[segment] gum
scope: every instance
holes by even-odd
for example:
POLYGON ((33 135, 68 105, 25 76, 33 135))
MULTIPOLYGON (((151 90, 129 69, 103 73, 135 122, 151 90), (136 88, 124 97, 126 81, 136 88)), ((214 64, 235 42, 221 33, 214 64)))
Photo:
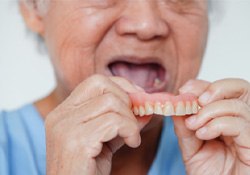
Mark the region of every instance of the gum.
POLYGON ((194 94, 188 93, 176 96, 173 95, 168 93, 156 93, 150 94, 142 92, 143 93, 130 93, 129 96, 132 102, 132 106, 138 106, 146 104, 144 103, 146 102, 150 102, 148 103, 154 104, 158 102, 159 102, 162 104, 169 102, 176 106, 178 103, 179 102, 184 102, 191 101, 189 102, 196 101, 197 101, 197 97, 194 94))

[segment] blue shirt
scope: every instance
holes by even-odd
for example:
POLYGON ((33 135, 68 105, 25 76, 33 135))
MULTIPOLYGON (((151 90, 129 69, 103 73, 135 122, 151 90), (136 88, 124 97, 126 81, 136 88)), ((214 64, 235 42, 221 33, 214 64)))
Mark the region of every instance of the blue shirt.
MULTIPOLYGON (((0 175, 46 175, 46 151, 45 134, 44 123, 40 115, 33 105, 27 105, 15 111, 7 112, 1 112, 0 115, 0 175)), ((164 126, 162 132, 160 141, 155 159, 149 170, 148 175, 185 175, 185 170, 178 144, 177 139, 174 133, 173 124, 169 116, 164 119, 164 126)))

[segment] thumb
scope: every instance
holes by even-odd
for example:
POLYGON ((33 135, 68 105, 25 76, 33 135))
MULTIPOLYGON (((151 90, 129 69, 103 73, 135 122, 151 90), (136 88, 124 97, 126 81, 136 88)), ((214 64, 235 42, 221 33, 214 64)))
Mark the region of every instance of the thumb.
POLYGON ((203 80, 190 80, 182 86, 179 90, 179 93, 182 94, 187 93, 191 93, 197 96, 199 96, 208 88, 211 83, 207 81, 203 80))
POLYGON ((172 118, 173 120, 175 132, 178 139, 179 144, 184 162, 188 161, 189 160, 198 152, 201 147, 203 143, 203 141, 198 139, 195 135, 195 132, 188 129, 185 124, 185 119, 188 117, 186 116, 173 116, 172 118))

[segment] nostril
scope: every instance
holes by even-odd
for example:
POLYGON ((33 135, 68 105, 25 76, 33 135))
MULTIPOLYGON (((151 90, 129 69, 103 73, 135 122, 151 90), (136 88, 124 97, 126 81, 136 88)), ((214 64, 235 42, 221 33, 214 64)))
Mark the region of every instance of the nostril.
POLYGON ((146 16, 141 19, 124 17, 117 21, 116 28, 115 26, 117 34, 121 36, 133 36, 140 40, 152 40, 164 38, 168 36, 169 30, 168 25, 164 20, 156 18, 148 17, 146 16))
POLYGON ((167 28, 163 28, 158 25, 153 25, 155 26, 141 26, 141 31, 140 29, 137 33, 138 38, 141 40, 158 40, 166 37, 168 32, 168 29, 167 28))

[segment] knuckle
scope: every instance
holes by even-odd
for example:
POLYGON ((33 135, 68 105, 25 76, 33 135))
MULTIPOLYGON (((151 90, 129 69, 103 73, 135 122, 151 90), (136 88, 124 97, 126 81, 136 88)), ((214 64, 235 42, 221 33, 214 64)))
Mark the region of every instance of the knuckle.
POLYGON ((219 120, 221 119, 217 120, 215 122, 209 126, 210 130, 215 132, 219 132, 223 130, 225 125, 223 120, 219 120))
POLYGON ((209 85, 208 87, 208 91, 212 94, 221 94, 222 90, 221 86, 218 86, 219 82, 218 80, 217 82, 215 82, 209 85))
POLYGON ((232 110, 237 114, 235 115, 239 115, 243 113, 241 112, 248 110, 246 111, 250 110, 247 108, 249 108, 247 104, 242 101, 238 99, 232 99, 234 100, 230 100, 231 105, 230 105, 232 110))
POLYGON ((131 134, 134 135, 139 134, 140 133, 140 129, 138 124, 136 122, 132 122, 131 127, 131 134))
POLYGON ((124 123, 124 118, 119 115, 119 114, 112 112, 113 113, 108 113, 107 116, 107 118, 110 118, 106 120, 112 121, 110 123, 111 126, 113 126, 117 127, 119 124, 124 123))
POLYGON ((127 117, 126 122, 124 122, 125 127, 128 127, 130 131, 130 135, 135 135, 139 134, 140 130, 139 126, 137 122, 138 121, 133 121, 132 119, 128 118, 127 117))
POLYGON ((241 80, 242 84, 245 84, 249 86, 249 82, 247 80, 243 79, 239 79, 240 82, 241 80))
POLYGON ((61 136, 61 138, 59 134, 58 144, 59 143, 62 145, 63 149, 67 151, 68 152, 75 153, 79 154, 80 153, 84 155, 84 157, 88 158, 92 158, 96 156, 101 152, 102 148, 102 144, 100 140, 98 139, 94 139, 93 137, 93 133, 97 130, 87 131, 86 130, 87 128, 84 129, 87 132, 83 133, 83 129, 82 127, 78 128, 73 128, 69 130, 70 131, 66 133, 61 136))
MULTIPOLYGON (((104 87, 107 83, 107 78, 103 75, 97 74, 95 74, 91 76, 77 86, 76 90, 78 93, 78 91, 82 92, 83 89, 88 88, 93 89, 97 89, 97 88, 99 89, 104 87)), ((75 92, 74 90, 73 93, 75 92)))
POLYGON ((124 101, 128 106, 132 106, 132 104, 131 100, 127 94, 126 94, 123 99, 124 101))
POLYGON ((104 103, 106 106, 107 107, 111 110, 115 110, 116 111, 122 107, 122 103, 115 94, 111 93, 108 93, 104 95, 104 103))
POLYGON ((87 135, 81 135, 79 138, 79 134, 80 135, 78 130, 74 130, 74 131, 67 133, 69 134, 64 134, 56 140, 62 145, 63 149, 67 151, 68 152, 80 152, 87 156, 91 154, 91 151, 90 151, 94 144, 90 143, 90 141, 88 141, 88 137, 85 136, 87 135))
POLYGON ((113 112, 106 115, 110 119, 106 119, 110 121, 109 125, 110 124, 113 128, 114 126, 114 129, 125 128, 123 127, 127 128, 127 127, 129 128, 131 133, 138 133, 140 131, 139 127, 137 123, 131 119, 126 117, 124 117, 116 113, 113 112))
POLYGON ((97 87, 106 83, 107 82, 107 78, 103 75, 97 74, 94 75, 89 78, 90 83, 93 85, 97 86, 97 87))
MULTIPOLYGON (((63 146, 64 150, 66 150, 70 152, 73 152, 79 149, 80 141, 79 137, 78 139, 76 139, 71 137, 67 137, 64 141, 65 142, 61 143, 63 146)), ((83 146, 81 146, 81 149, 83 149, 83 146)))

